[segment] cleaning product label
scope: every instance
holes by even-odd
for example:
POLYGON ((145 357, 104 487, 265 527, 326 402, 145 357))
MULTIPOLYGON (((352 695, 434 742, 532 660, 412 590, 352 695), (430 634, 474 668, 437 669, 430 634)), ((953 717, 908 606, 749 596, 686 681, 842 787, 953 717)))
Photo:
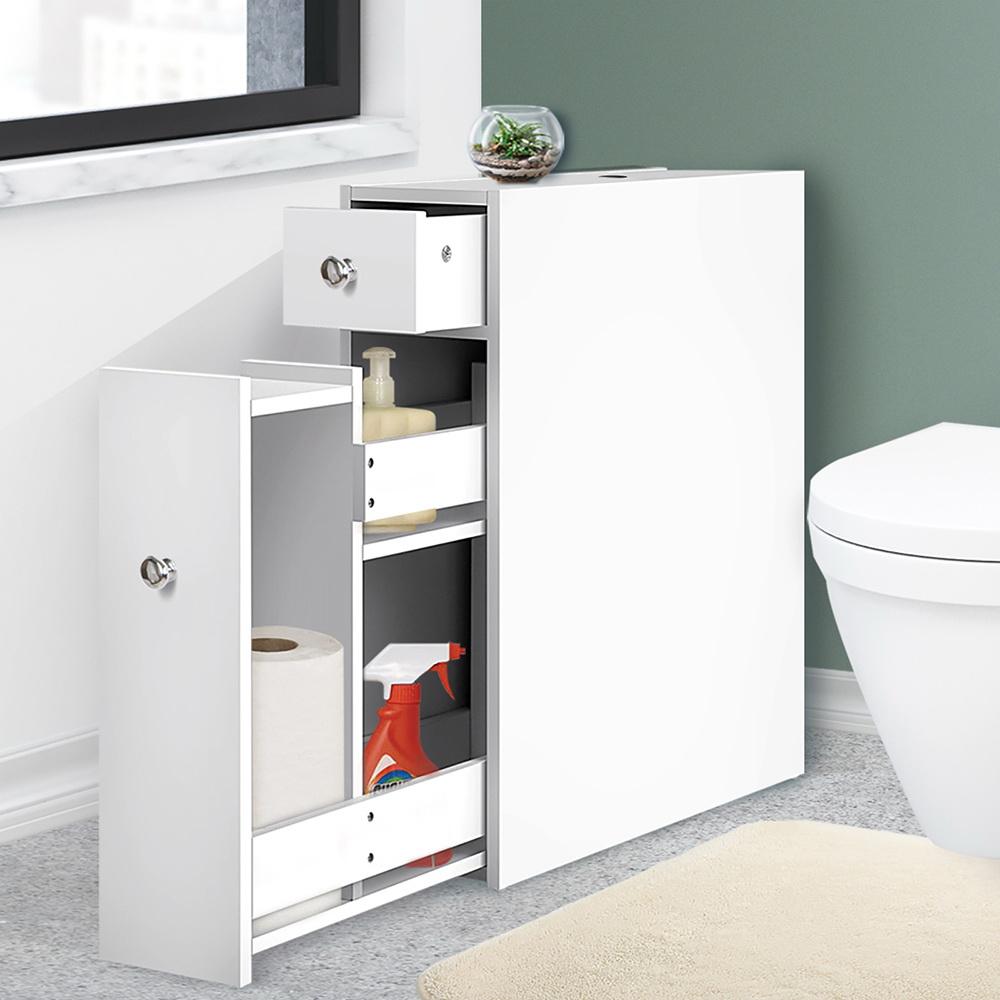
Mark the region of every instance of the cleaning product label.
POLYGON ((382 791, 413 779, 413 775, 399 766, 396 760, 388 754, 383 754, 373 771, 366 790, 366 794, 382 791))

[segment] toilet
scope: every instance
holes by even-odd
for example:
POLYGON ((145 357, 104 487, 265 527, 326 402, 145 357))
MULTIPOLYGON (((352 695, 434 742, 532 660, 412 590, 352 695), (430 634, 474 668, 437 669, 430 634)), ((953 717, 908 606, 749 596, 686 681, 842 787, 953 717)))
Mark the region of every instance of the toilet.
POLYGON ((818 472, 811 480, 808 517, 813 555, 823 574, 840 634, 874 721, 905 792, 926 835, 938 846, 966 854, 1000 859, 1000 428, 942 423, 836 461, 818 472))

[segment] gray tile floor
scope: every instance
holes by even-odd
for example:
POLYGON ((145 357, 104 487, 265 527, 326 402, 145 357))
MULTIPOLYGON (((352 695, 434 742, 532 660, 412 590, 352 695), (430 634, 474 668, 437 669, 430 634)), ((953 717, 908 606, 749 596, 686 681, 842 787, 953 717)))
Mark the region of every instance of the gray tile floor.
MULTIPOLYGON (((877 737, 815 730, 808 733, 807 775, 635 840, 496 894, 478 880, 461 878, 264 953, 254 961, 254 984, 238 993, 249 1000, 362 1000, 414 998, 417 973, 437 960, 629 876, 743 823, 764 819, 812 819, 913 833, 920 832, 877 737)), ((103 963, 96 959, 97 821, 89 821, 0 847, 0 997, 21 1000, 67 1000, 74 997, 119 1000, 210 1000, 237 995, 234 991, 175 977, 103 963)))

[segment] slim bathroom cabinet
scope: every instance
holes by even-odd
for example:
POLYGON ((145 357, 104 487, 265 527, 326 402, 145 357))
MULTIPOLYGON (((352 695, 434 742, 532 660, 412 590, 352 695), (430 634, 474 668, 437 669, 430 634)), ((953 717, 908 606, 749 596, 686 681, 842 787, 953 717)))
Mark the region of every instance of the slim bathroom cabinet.
POLYGON ((341 208, 289 208, 285 224, 285 323, 323 331, 324 358, 252 360, 230 374, 107 369, 102 373, 100 574, 103 684, 101 736, 100 949, 106 959, 240 986, 250 981, 254 954, 453 877, 479 872, 495 891, 801 773, 803 766, 802 556, 803 432, 803 174, 796 172, 679 172, 654 169, 556 175, 530 185, 474 180, 345 188, 341 208), (344 802, 269 828, 252 829, 251 626, 281 623, 333 634, 345 647, 344 802), (362 666, 388 641, 460 641, 470 653, 451 668, 457 701, 424 685, 423 744, 441 770, 375 796, 362 794, 362 755, 382 690, 362 682, 362 666), (438 430, 406 439, 361 441, 361 351, 379 343, 396 349, 397 402, 434 409, 438 430), (411 532, 366 534, 365 522, 434 507, 438 519, 411 532), (439 868, 408 867, 408 862, 451 847, 452 860, 439 868))

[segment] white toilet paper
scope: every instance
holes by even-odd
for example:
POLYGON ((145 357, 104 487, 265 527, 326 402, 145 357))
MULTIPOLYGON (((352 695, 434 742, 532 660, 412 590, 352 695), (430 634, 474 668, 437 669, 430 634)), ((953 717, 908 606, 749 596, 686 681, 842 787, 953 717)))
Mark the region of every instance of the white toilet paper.
POLYGON ((270 626, 252 628, 252 755, 253 825, 255 829, 335 804, 344 799, 345 769, 344 651, 340 642, 326 634, 297 628, 270 626))

